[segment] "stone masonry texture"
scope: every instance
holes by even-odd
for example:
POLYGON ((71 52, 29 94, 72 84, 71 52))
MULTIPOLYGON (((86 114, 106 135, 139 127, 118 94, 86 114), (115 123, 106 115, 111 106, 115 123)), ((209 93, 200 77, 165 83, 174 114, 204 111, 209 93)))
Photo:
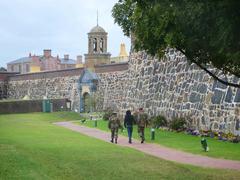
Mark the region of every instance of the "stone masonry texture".
POLYGON ((32 99, 42 99, 46 97, 50 99, 61 99, 66 98, 72 101, 72 110, 79 110, 80 102, 80 96, 78 88, 79 79, 84 69, 74 69, 72 70, 66 70, 46 72, 37 73, 21 75, 10 77, 8 83, 8 99, 21 99, 27 95, 32 99))
MULTIPOLYGON (((128 109, 134 111, 141 107, 151 116, 162 115, 166 116, 170 120, 175 117, 183 117, 190 122, 193 128, 208 130, 221 130, 225 132, 234 132, 236 124, 235 117, 236 108, 238 108, 240 101, 240 89, 229 87, 216 81, 195 65, 188 62, 185 56, 178 52, 174 51, 170 51, 166 56, 160 60, 152 57, 143 52, 132 53, 129 62, 128 70, 103 73, 99 73, 100 80, 97 94, 99 100, 98 109, 113 108, 121 113, 122 117, 128 109)), ((231 76, 226 78, 239 84, 239 79, 231 76)))

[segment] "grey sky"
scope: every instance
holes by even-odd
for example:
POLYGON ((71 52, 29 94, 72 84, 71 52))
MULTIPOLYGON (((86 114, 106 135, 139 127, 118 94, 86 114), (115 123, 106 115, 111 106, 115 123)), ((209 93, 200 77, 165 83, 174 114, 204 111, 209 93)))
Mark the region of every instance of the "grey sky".
POLYGON ((57 54, 61 57, 65 54, 69 54, 71 58, 76 58, 76 55, 84 55, 87 51, 87 34, 92 27, 96 26, 96 20, 97 8, 99 13, 99 25, 103 27, 108 33, 108 51, 114 56, 118 55, 121 42, 125 43, 128 51, 130 47, 130 39, 124 36, 121 29, 115 24, 111 14, 111 9, 118 0, 37 0, 0 0, 0 23, 0 66, 6 67, 7 62, 26 56, 30 53, 38 55, 42 53, 43 49, 52 49, 52 53, 55 57, 57 54))

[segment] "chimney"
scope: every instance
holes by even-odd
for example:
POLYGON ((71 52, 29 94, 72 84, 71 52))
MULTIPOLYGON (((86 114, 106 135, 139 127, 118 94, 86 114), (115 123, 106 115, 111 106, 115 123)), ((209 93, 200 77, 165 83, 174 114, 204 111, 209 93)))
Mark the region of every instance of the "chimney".
POLYGON ((69 55, 67 54, 64 55, 64 60, 69 60, 69 55))
POLYGON ((51 49, 44 49, 43 52, 44 57, 48 58, 51 57, 51 49))
POLYGON ((82 64, 82 56, 80 55, 77 56, 77 60, 76 64, 82 64))

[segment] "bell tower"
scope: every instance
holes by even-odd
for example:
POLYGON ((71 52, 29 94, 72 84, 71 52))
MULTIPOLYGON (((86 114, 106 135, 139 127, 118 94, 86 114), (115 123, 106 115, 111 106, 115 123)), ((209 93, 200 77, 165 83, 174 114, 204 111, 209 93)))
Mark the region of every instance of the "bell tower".
MULTIPOLYGON (((88 34, 88 54, 100 54, 107 53, 107 33, 105 32, 94 32, 96 33, 91 32, 89 33, 88 34)), ((98 30, 100 30, 100 28, 102 27, 98 26, 98 30)))
POLYGON ((85 54, 85 62, 86 68, 90 68, 88 69, 94 70, 94 66, 96 65, 105 64, 109 64, 110 62, 110 58, 111 54, 107 52, 107 35, 108 33, 100 26, 99 26, 97 22, 97 26, 93 27, 89 33, 88 34, 88 54, 85 54))

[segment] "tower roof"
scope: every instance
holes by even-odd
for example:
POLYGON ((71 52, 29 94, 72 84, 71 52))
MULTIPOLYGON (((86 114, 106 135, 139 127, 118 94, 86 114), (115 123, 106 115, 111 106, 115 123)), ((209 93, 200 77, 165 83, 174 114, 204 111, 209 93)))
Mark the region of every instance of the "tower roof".
POLYGON ((100 33, 98 32, 102 33, 106 33, 106 31, 100 26, 98 25, 94 27, 90 30, 90 33, 100 33))

